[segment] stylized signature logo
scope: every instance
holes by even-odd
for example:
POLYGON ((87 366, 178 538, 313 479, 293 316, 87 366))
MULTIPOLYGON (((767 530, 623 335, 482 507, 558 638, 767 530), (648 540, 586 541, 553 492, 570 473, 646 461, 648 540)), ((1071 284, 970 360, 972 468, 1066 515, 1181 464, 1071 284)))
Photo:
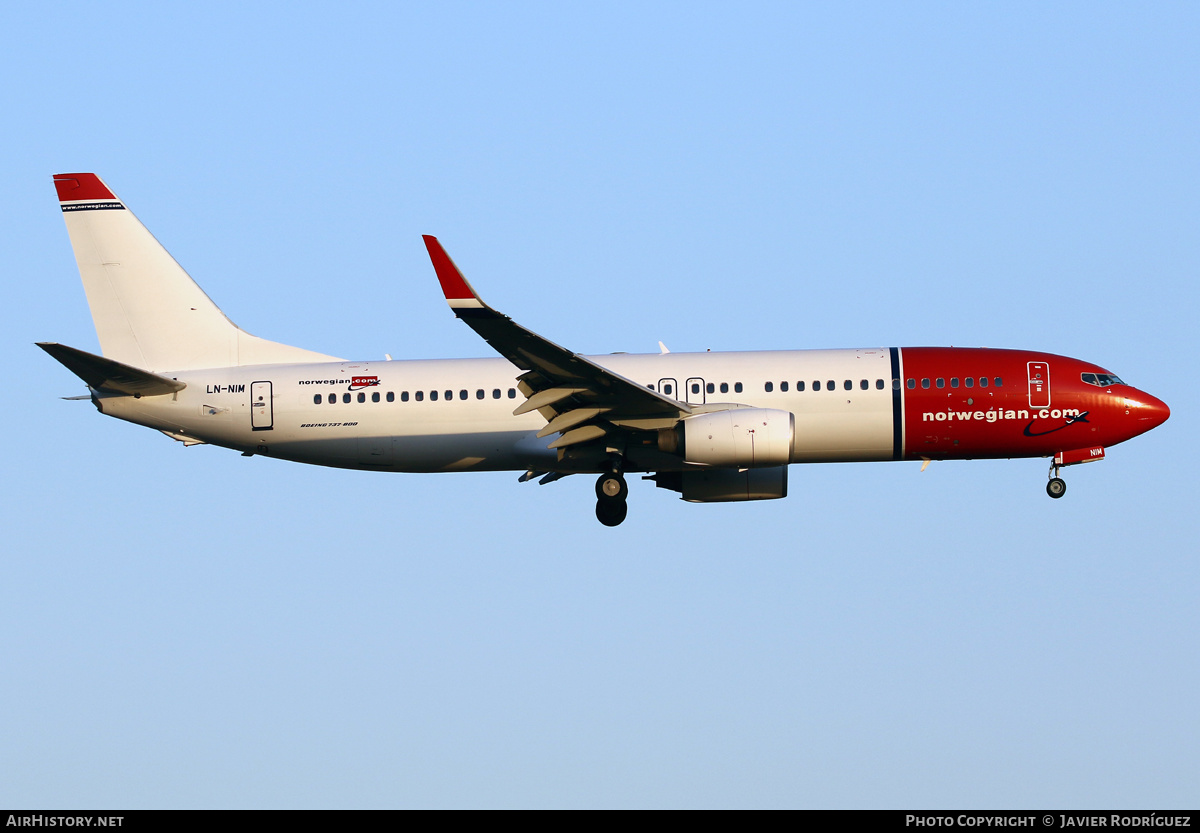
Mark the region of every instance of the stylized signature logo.
POLYGON ((379 385, 380 381, 378 376, 353 376, 350 385, 348 389, 352 391, 379 385))
POLYGON ((1077 415, 1071 416, 1066 418, 1064 424, 1055 428, 1046 431, 1034 432, 1030 430, 1035 420, 1031 420, 1025 427, 1023 432, 1026 437, 1037 437, 1042 436, 1059 431, 1077 422, 1088 422, 1087 417, 1089 412, 1085 411, 1077 415))

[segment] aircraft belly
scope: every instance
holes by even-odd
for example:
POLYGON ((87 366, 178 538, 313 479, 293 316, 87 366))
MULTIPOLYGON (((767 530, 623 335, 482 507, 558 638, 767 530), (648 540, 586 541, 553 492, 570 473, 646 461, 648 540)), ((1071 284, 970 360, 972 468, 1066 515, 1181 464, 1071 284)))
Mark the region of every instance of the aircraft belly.
POLYGON ((532 436, 526 432, 492 431, 453 435, 404 436, 392 438, 393 469, 399 471, 479 471, 514 470, 553 463, 557 455, 546 447, 548 440, 531 442, 532 436))

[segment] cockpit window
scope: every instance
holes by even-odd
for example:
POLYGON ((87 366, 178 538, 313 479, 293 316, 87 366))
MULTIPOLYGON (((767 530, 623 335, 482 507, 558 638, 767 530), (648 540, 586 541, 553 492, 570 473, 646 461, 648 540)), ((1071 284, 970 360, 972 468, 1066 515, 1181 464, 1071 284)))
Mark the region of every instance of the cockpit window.
POLYGON ((1081 373, 1081 379, 1086 383, 1102 387, 1108 387, 1114 385, 1122 385, 1126 384, 1116 375, 1101 373, 1081 373))

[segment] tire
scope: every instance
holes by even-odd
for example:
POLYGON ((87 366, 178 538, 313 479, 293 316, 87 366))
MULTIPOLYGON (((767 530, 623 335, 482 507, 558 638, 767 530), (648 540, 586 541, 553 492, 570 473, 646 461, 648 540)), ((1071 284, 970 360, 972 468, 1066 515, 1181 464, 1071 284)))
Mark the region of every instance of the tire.
POLYGON ((1057 499, 1062 498, 1066 491, 1066 482, 1060 478, 1055 477, 1049 480, 1046 488, 1047 494, 1052 498, 1057 499))
POLYGON ((612 501, 624 502, 628 494, 628 487, 626 481, 620 474, 607 473, 600 476, 596 484, 596 494, 599 501, 606 502, 612 501))
POLYGON ((605 526, 612 527, 620 525, 625 519, 627 515, 627 502, 606 499, 597 501, 596 512, 597 519, 605 526))

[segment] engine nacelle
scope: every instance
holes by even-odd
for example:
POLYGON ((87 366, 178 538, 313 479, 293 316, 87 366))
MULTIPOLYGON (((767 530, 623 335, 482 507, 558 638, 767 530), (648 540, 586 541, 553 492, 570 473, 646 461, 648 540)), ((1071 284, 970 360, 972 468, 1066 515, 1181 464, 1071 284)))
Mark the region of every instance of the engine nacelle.
POLYGON ((657 486, 679 492, 683 500, 691 502, 725 502, 776 499, 786 497, 788 466, 777 466, 748 469, 710 468, 689 470, 681 472, 660 472, 652 477, 657 486))
POLYGON ((785 466, 791 461, 794 445, 794 415, 790 412, 773 409, 739 408, 689 416, 671 428, 660 431, 658 444, 661 451, 679 454, 686 462, 719 467, 746 468, 785 466))

